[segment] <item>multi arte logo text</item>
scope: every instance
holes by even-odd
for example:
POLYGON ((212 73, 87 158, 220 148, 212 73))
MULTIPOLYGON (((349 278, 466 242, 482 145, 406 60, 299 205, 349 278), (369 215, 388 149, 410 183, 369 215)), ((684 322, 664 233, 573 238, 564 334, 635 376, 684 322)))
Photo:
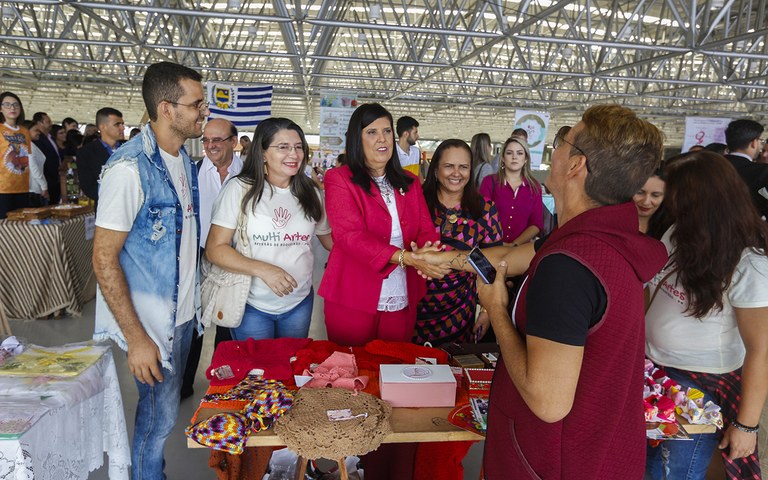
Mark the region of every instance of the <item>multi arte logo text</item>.
POLYGON ((254 243, 265 242, 309 242, 311 238, 311 235, 306 235, 299 232, 293 233, 269 232, 271 233, 257 234, 253 234, 252 239, 254 243))

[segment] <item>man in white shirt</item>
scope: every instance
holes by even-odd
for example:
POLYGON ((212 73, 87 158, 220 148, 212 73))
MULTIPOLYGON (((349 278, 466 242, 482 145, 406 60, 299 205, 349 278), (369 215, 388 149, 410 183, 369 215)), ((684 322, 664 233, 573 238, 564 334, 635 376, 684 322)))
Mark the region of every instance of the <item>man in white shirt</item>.
MULTIPOLYGON (((201 250, 200 258, 204 258, 204 252, 206 241, 210 227, 213 205, 223 185, 226 181, 240 173, 243 164, 240 158, 233 152, 238 140, 238 131, 234 124, 228 120, 216 118, 209 121, 204 128, 202 142, 206 155, 200 163, 198 170, 198 184, 200 200, 200 228, 201 232, 200 241, 201 250)), ((193 332, 193 337, 187 362, 180 394, 182 399, 188 398, 194 393, 193 389, 194 381, 201 353, 203 336, 193 332)), ((232 339, 228 329, 216 326, 216 343, 232 339)))
POLYGON ((396 123, 396 131, 398 136, 397 151, 401 166, 406 170, 418 176, 419 174, 419 167, 421 155, 420 151, 416 144, 419 138, 419 134, 418 130, 419 124, 415 119, 409 116, 403 116, 398 119, 396 123))
POLYGON ((204 128, 202 143, 206 154, 199 167, 198 174, 200 201, 201 248, 205 249, 205 244, 210 226, 213 204, 224 183, 230 178, 239 174, 243 164, 240 158, 234 153, 234 149, 238 142, 238 132, 236 127, 228 120, 216 118, 209 121, 204 128))
POLYGON ((167 61, 147 66, 142 85, 142 94, 150 121, 137 138, 124 144, 114 152, 102 170, 93 249, 93 267, 98 283, 94 339, 113 339, 127 354, 128 367, 135 378, 138 396, 132 446, 131 479, 163 479, 165 442, 178 418, 181 380, 200 304, 197 270, 199 247, 198 223, 199 199, 195 169, 183 145, 186 140, 201 137, 204 119, 210 114, 199 72, 167 61))

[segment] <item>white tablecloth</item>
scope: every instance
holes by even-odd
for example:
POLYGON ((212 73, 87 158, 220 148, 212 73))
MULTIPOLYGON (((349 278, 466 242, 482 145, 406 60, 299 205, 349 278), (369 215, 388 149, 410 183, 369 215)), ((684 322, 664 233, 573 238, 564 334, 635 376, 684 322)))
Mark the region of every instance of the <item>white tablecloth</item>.
MULTIPOLYGON (((108 348, 99 361, 62 388, 62 395, 54 393, 50 398, 37 387, 30 387, 30 409, 45 412, 39 420, 18 439, 0 439, 0 480, 61 480, 88 479, 89 473, 103 466, 104 452, 109 456, 109 479, 128 479, 130 474, 130 452, 121 394, 114 361, 108 348)), ((18 408, 19 400, 23 395, 3 393, 13 381, 19 381, 5 377, 0 380, 0 410, 4 400, 18 408)), ((52 393, 56 389, 44 388, 52 393)))

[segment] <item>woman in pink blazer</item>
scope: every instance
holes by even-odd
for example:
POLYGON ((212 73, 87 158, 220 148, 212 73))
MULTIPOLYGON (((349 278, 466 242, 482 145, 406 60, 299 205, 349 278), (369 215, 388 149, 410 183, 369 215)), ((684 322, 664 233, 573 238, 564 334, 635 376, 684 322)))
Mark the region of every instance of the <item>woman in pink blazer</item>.
POLYGON ((351 117, 346 136, 347 161, 344 166, 330 170, 325 177, 326 207, 334 244, 318 293, 325 299, 325 321, 329 340, 342 345, 362 345, 373 339, 379 339, 408 342, 412 337, 416 316, 416 304, 426 292, 426 283, 416 270, 432 277, 440 277, 447 272, 412 257, 411 245, 430 246, 440 238, 433 224, 416 177, 401 168, 394 145, 395 139, 391 114, 379 104, 364 104, 357 108, 351 117))

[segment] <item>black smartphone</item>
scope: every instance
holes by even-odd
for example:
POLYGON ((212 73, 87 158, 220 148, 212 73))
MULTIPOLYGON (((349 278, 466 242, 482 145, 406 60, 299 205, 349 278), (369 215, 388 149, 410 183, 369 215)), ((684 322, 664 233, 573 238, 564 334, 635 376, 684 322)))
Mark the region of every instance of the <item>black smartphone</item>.
POLYGON ((489 284, 494 282, 496 277, 496 270, 487 258, 482 254, 481 250, 477 248, 473 248, 468 255, 468 261, 485 283, 489 284))

